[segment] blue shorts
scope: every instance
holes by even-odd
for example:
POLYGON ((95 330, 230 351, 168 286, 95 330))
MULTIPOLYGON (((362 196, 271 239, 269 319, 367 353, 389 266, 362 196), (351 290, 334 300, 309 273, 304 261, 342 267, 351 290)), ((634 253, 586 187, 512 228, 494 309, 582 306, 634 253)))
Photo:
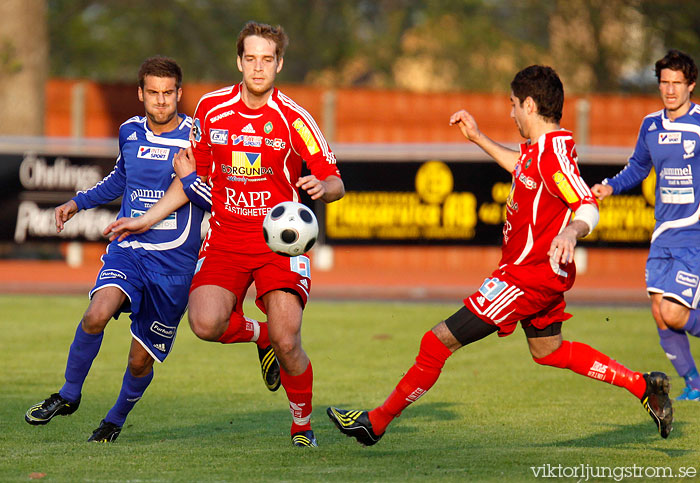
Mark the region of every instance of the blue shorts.
POLYGON ((113 316, 116 320, 122 312, 131 312, 131 334, 156 361, 163 362, 172 349, 178 325, 186 309, 192 274, 172 275, 161 274, 144 268, 138 257, 133 254, 132 249, 109 244, 107 253, 102 256, 103 266, 98 274, 96 284, 90 292, 90 298, 101 288, 112 286, 121 289, 128 299, 113 316))
POLYGON ((652 245, 650 249, 647 261, 645 275, 647 290, 650 294, 662 294, 666 298, 671 298, 692 309, 697 308, 700 295, 698 289, 700 278, 700 248, 677 247, 672 248, 664 247, 656 247, 652 245))

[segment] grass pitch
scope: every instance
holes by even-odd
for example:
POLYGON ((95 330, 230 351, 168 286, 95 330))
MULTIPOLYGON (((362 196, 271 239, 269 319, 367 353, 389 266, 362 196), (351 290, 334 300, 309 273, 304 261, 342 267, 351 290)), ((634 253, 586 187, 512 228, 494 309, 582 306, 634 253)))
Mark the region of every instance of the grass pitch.
MULTIPOLYGON (((166 363, 156 366, 154 382, 130 415, 118 440, 112 444, 88 444, 86 440, 115 401, 126 364, 130 337, 127 316, 109 324, 102 347, 85 384, 80 409, 69 417, 58 417, 45 427, 32 427, 22 420, 27 407, 61 388, 67 353, 76 325, 87 305, 87 297, 0 296, 0 481, 26 481, 35 477, 47 481, 390 481, 425 479, 429 481, 532 481, 557 471, 564 481, 585 481, 587 467, 603 476, 587 481, 658 481, 659 468, 666 468, 664 481, 692 481, 700 472, 700 402, 675 403, 676 424, 668 440, 660 439, 651 420, 637 400, 626 391, 558 369, 542 367, 532 362, 521 330, 502 340, 494 335, 451 356, 436 387, 394 422, 380 444, 366 449, 337 432, 324 413, 327 405, 370 409, 382 402, 414 360, 422 333, 455 311, 459 305, 311 301, 306 311, 303 331, 304 345, 313 362, 315 376, 313 425, 321 447, 313 449, 292 448, 289 437, 290 418, 283 389, 269 394, 261 380, 255 347, 251 344, 227 346, 197 340, 184 321, 174 348, 166 363)), ((660 370, 676 375, 658 345, 656 331, 648 309, 570 307, 574 318, 564 324, 564 338, 585 342, 638 371, 660 370)), ((674 396, 682 390, 682 380, 672 376, 674 396)), ((694 355, 700 359, 700 343, 691 340, 694 355)), ((249 303, 249 316, 263 316, 249 303)))

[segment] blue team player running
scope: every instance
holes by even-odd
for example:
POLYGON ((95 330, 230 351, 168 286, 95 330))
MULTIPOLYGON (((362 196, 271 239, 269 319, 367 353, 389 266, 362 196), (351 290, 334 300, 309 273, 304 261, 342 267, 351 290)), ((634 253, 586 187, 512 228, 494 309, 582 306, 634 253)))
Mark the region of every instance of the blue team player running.
POLYGON ((664 109, 647 115, 642 123, 634 152, 625 168, 615 176, 593 186, 592 192, 601 200, 610 195, 620 193, 639 185, 647 176, 653 166, 656 174, 655 205, 656 222, 646 267, 646 283, 652 306, 652 314, 657 323, 661 346, 677 371, 686 381, 684 392, 676 399, 700 401, 700 377, 690 350, 687 334, 700 337, 700 321, 698 315, 700 262, 700 106, 690 101, 696 82, 698 70, 692 58, 680 51, 671 50, 656 63, 655 68, 664 109))
MULTIPOLYGON (((43 401, 33 406, 26 412, 25 419, 31 425, 45 425, 55 416, 73 414, 80 404, 83 383, 100 348, 105 327, 112 317, 117 318, 123 312, 130 312, 132 338, 127 367, 117 401, 87 441, 112 442, 119 436, 127 416, 153 379, 153 361, 163 362, 171 350, 180 320, 186 308, 189 290, 201 241, 201 225, 205 210, 210 210, 211 196, 210 189, 195 177, 186 180, 183 176, 182 182, 192 202, 182 206, 148 231, 109 244, 95 285, 90 294, 91 301, 78 326, 69 352, 63 388, 43 401)), ((177 112, 177 104, 182 94, 182 71, 174 60, 163 57, 153 57, 145 60, 139 71, 138 97, 144 104, 146 116, 135 116, 121 125, 119 132, 119 153, 114 170, 94 187, 77 195, 55 210, 57 232, 80 210, 89 209, 122 197, 119 217, 143 215, 165 193, 179 170, 173 166, 173 157, 180 149, 188 147, 192 118, 177 112)), ((268 378, 279 380, 279 369, 276 360, 273 366, 266 364, 268 378)), ((263 356, 273 349, 259 350, 262 362, 263 356)), ((274 381, 265 381, 269 389, 274 390, 274 381)))

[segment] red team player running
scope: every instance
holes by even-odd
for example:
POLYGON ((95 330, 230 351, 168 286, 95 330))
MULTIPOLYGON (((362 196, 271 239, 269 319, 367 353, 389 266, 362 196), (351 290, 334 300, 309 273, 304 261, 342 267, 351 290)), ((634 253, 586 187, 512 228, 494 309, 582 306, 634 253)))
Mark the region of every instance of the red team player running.
MULTIPOLYGON (((289 258, 271 252, 262 236, 262 219, 273 206, 284 201, 299 201, 299 189, 305 190, 312 198, 330 202, 340 199, 344 194, 344 186, 337 168, 335 157, 312 117, 301 107, 273 86, 275 78, 283 67, 283 56, 288 40, 283 28, 249 21, 240 33, 237 44, 237 65, 243 76, 243 83, 203 95, 196 109, 191 137, 192 147, 178 154, 176 163, 196 164, 197 174, 211 185, 212 211, 210 226, 200 252, 197 271, 193 278, 189 300, 190 325, 197 336, 210 341, 234 342, 251 338, 254 329, 242 315, 242 303, 248 288, 254 280, 257 292, 256 303, 268 318, 268 334, 281 368, 280 379, 288 397, 293 420, 291 429, 292 443, 296 446, 316 446, 317 442, 310 425, 313 374, 311 363, 301 345, 302 312, 308 297, 311 283, 309 259, 304 256, 289 258), (303 161, 312 173, 301 177, 303 161)), ((167 203, 183 203, 187 200, 176 182, 166 196, 141 219, 120 220, 108 228, 117 233, 137 231, 173 210, 167 203)))
POLYGON ((423 336, 416 361, 383 404, 371 411, 328 408, 326 412, 340 431, 366 445, 373 445, 382 437, 388 425, 409 405, 427 392, 437 380, 447 358, 459 348, 497 332, 501 337, 511 334, 520 322, 524 330, 533 359, 539 364, 569 369, 576 373, 625 388, 639 399, 654 421, 662 437, 666 438, 672 429, 673 414, 669 396, 669 378, 659 371, 646 374, 632 371, 616 361, 585 344, 562 340, 561 325, 572 316, 565 312, 564 292, 572 287, 576 273, 573 254, 577 239, 589 233, 598 222, 598 208, 591 191, 580 176, 572 133, 559 127, 564 99, 563 87, 555 71, 548 67, 534 65, 520 71, 511 83, 511 115, 525 141, 517 152, 496 143, 481 133, 472 115, 462 109, 451 116, 449 124, 458 126, 466 138, 479 146, 514 177, 507 203, 507 216, 503 231, 502 258, 498 268, 485 280, 477 292, 464 299, 464 306, 447 319, 439 323, 423 336))

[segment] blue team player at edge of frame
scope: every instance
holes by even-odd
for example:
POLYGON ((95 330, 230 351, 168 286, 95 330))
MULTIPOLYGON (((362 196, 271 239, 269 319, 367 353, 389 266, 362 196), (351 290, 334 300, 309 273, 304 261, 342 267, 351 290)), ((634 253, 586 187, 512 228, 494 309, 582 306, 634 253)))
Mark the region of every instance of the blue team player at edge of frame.
MULTIPOLYGON (((127 366, 117 401, 87 441, 112 442, 118 437, 128 415, 153 379, 153 361, 163 362, 172 349, 178 326, 187 306, 188 295, 201 241, 201 225, 205 210, 211 210, 211 195, 209 187, 193 177, 187 181, 183 176, 182 181, 191 202, 184 205, 149 230, 109 244, 102 258, 103 264, 94 287, 90 292, 90 303, 79 324, 69 351, 63 388, 45 400, 29 408, 25 415, 26 423, 45 426, 54 416, 72 414, 79 408, 83 384, 100 347, 107 322, 125 312, 130 312, 132 337, 127 366)), ((139 71, 138 98, 144 103, 145 115, 132 117, 119 127, 119 153, 114 170, 91 189, 81 192, 55 210, 57 232, 62 231, 65 223, 80 210, 89 209, 122 197, 119 217, 142 215, 165 193, 179 170, 173 163, 174 154, 188 146, 192 118, 177 112, 177 104, 181 97, 182 72, 175 60, 157 56, 145 60, 139 71)), ((276 362, 263 366, 263 376, 269 390, 279 388, 279 366, 276 362)), ((273 348, 269 347, 258 350, 261 362, 273 348)))
POLYGON ((647 288, 651 301, 652 314, 656 322, 661 346, 677 372, 685 381, 685 388, 677 400, 700 401, 700 377, 690 350, 687 334, 700 338, 700 318, 697 310, 700 297, 700 107, 690 100, 697 79, 698 69, 692 58, 679 50, 670 50, 664 57, 656 62, 655 69, 664 109, 647 115, 641 125, 635 149, 625 168, 613 177, 593 186, 592 192, 601 200, 610 195, 624 192, 640 184, 653 168, 656 174, 655 201, 655 225, 645 271, 647 288))

